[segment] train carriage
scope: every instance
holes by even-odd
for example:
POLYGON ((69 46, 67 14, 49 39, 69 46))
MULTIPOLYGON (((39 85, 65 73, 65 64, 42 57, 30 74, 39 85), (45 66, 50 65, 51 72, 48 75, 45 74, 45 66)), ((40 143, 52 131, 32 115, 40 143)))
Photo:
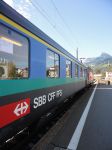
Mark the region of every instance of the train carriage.
POLYGON ((63 103, 65 99, 72 95, 86 86, 87 82, 87 68, 73 56, 45 34, 26 19, 14 10, 4 2, 0 1, 0 56, 0 143, 6 140, 18 132, 31 124, 36 120, 37 120, 43 115, 51 111, 58 106, 63 103))

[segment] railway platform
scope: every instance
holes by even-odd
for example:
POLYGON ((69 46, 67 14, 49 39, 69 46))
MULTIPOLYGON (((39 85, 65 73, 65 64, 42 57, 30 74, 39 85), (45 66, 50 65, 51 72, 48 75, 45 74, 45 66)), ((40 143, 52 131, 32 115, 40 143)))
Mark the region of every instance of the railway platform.
POLYGON ((101 85, 96 85, 88 90, 85 94, 81 96, 80 100, 79 100, 72 106, 70 110, 67 111, 64 115, 56 124, 56 125, 51 128, 49 132, 31 149, 34 150, 112 150, 112 98, 112 85, 107 85, 99 84, 101 85))

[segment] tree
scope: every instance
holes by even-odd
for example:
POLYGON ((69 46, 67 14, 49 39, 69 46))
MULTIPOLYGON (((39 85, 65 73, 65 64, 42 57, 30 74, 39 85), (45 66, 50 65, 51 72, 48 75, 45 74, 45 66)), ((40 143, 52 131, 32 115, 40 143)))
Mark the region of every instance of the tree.
POLYGON ((3 67, 0 67, 0 77, 2 77, 2 76, 5 72, 3 67))
POLYGON ((101 69, 97 68, 93 71, 97 74, 101 74, 101 69))
POLYGON ((10 62, 9 64, 8 62, 8 77, 12 78, 16 77, 16 68, 14 64, 12 63, 14 62, 10 62))

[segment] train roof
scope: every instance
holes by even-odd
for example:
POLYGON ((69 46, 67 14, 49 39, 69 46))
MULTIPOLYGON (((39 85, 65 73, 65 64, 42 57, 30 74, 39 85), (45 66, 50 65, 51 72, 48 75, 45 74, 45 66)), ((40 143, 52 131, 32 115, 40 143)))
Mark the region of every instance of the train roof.
POLYGON ((0 11, 1 13, 9 18, 15 22, 29 31, 35 35, 51 45, 52 46, 60 51, 64 54, 66 55, 77 62, 79 64, 85 67, 87 67, 83 64, 72 55, 61 46, 53 40, 47 35, 37 27, 34 25, 20 14, 15 10, 3 1, 1 0, 0 3, 0 11))

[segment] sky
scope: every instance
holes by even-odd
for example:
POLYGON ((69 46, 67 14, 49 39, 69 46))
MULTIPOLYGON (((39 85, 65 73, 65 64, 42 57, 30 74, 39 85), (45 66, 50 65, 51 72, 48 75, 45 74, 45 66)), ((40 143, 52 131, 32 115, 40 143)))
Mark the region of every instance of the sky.
POLYGON ((98 56, 103 52, 110 53, 108 54, 112 55, 112 1, 110 0, 3 0, 15 9, 22 15, 39 28, 69 52, 75 56, 76 58, 76 51, 78 48, 79 58, 99 57, 98 56))

